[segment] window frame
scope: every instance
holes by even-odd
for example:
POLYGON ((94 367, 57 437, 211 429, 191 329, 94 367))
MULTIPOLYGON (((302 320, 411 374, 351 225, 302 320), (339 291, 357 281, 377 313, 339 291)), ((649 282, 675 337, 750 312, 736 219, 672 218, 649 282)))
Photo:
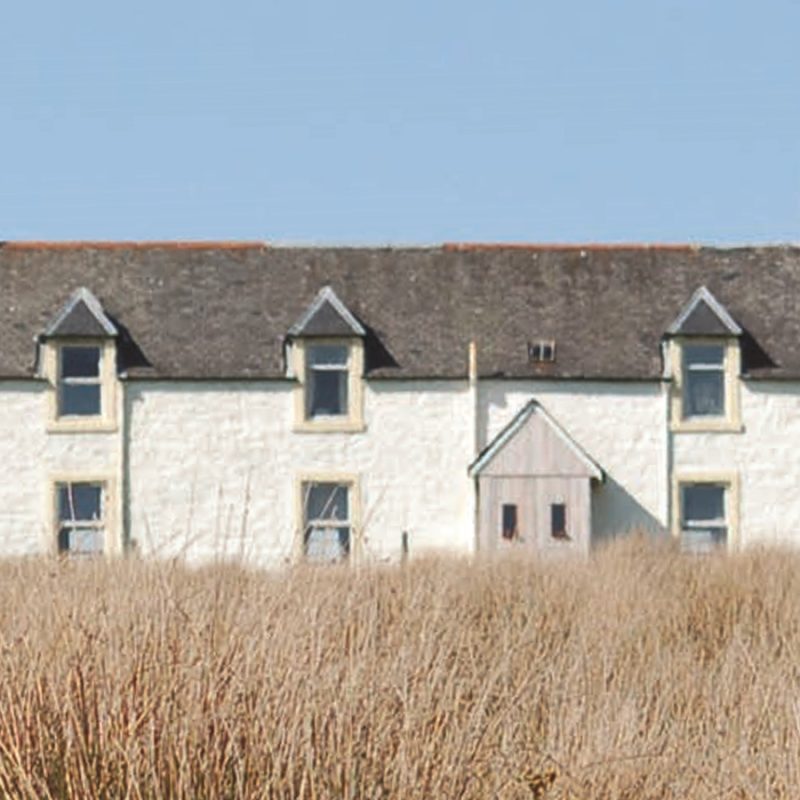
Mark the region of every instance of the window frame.
POLYGON ((670 429, 674 432, 739 432, 743 430, 741 419, 740 394, 741 355, 738 337, 706 337, 684 336, 672 338, 669 342, 669 359, 672 388, 670 429), (723 377, 723 401, 724 413, 720 415, 686 415, 686 392, 688 388, 688 367, 685 356, 687 346, 721 346, 723 350, 723 363, 721 369, 723 377))
POLYGON ((114 432, 117 428, 118 379, 116 372, 116 342, 111 338, 68 337, 46 341, 43 346, 43 372, 48 384, 47 417, 47 430, 52 433, 71 432, 114 432), (69 378, 69 385, 100 385, 100 413, 89 415, 65 415, 60 413, 62 387, 65 385, 62 373, 62 353, 64 349, 73 347, 94 347, 99 349, 99 375, 97 379, 69 378))
POLYGON ((297 382, 295 394, 295 419, 294 430, 298 432, 361 432, 365 430, 364 415, 364 394, 363 389, 364 357, 363 340, 359 337, 306 337, 293 340, 291 360, 294 367, 294 377, 297 382), (309 415, 309 377, 311 366, 309 362, 311 349, 316 346, 338 346, 347 348, 347 412, 340 415, 309 415))
POLYGON ((550 540, 557 542, 569 542, 572 538, 569 534, 569 527, 568 504, 562 500, 549 502, 550 516, 550 540), (563 517, 563 527, 557 531, 555 524, 556 509, 562 509, 561 513, 563 517))
POLYGON ((58 379, 57 386, 57 398, 59 419, 70 418, 103 417, 103 394, 102 390, 103 384, 104 350, 101 346, 93 344, 64 343, 58 347, 57 370, 58 379), (91 414, 67 414, 62 411, 65 390, 71 387, 82 387, 80 386, 98 387, 98 402, 99 408, 98 412, 91 414), (68 376, 64 374, 64 355, 66 350, 93 350, 97 351, 97 376, 68 376))
POLYGON ((529 363, 536 364, 541 364, 554 363, 556 360, 556 343, 554 339, 541 339, 528 342, 528 357, 529 363))
POLYGON ((521 541, 519 523, 519 507, 518 503, 506 502, 500 503, 500 540, 504 542, 514 542, 521 541), (512 512, 510 514, 513 518, 513 527, 507 527, 506 509, 512 512), (510 531, 510 535, 507 535, 507 531, 510 531))
POLYGON ((121 554, 123 549, 118 522, 120 518, 115 480, 107 474, 89 473, 58 473, 50 476, 49 502, 51 523, 48 534, 47 552, 67 557, 87 558, 92 557, 107 557, 121 554), (60 487, 79 484, 98 485, 101 489, 101 505, 103 516, 100 525, 92 525, 76 520, 72 527, 101 527, 103 531, 103 546, 102 553, 94 554, 73 553, 61 551, 59 547, 59 533, 65 522, 60 519, 59 498, 60 487))
MULTIPOLYGON (((715 486, 723 488, 725 517, 723 527, 727 528, 725 548, 729 553, 739 548, 739 520, 740 516, 739 503, 739 475, 733 472, 685 472, 674 475, 672 490, 672 535, 682 546, 684 527, 684 489, 691 486, 715 486)), ((698 527, 713 527, 713 525, 697 526, 698 527)))
POLYGON ((305 415, 307 420, 320 421, 336 420, 349 416, 350 396, 350 361, 352 357, 351 349, 345 345, 314 343, 306 346, 306 363, 305 367, 306 397, 305 415), (326 374, 334 374, 338 377, 337 385, 337 392, 344 388, 344 403, 341 411, 334 413, 313 413, 315 395, 318 389, 318 381, 326 374), (315 362, 314 357, 315 351, 322 348, 335 349, 344 351, 344 360, 340 362, 315 362), (342 388, 338 381, 345 381, 342 388))
MULTIPOLYGON (((357 475, 350 473, 329 472, 331 473, 302 473, 296 476, 295 485, 296 511, 295 509, 296 529, 294 548, 295 560, 300 563, 319 564, 326 563, 308 560, 306 550, 306 530, 309 525, 306 517, 305 488, 307 484, 335 484, 347 487, 348 508, 349 544, 348 554, 344 559, 331 563, 352 564, 357 563, 361 558, 362 540, 361 520, 362 516, 360 482, 357 475)), ((334 523, 333 527, 346 527, 343 525, 334 523)), ((340 520, 328 520, 335 523, 343 522, 340 520)))

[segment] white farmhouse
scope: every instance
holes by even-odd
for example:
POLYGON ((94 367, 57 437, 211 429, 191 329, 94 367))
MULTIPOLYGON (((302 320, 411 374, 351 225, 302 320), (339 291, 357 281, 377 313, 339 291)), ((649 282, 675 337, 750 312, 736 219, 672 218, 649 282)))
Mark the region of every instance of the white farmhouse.
POLYGON ((642 246, 575 247, 454 245, 426 248, 274 248, 264 244, 66 244, 8 243, 0 246, 0 471, 0 554, 132 552, 200 561, 220 557, 266 566, 301 559, 395 560, 432 549, 466 553, 501 549, 578 550, 633 528, 670 533, 692 550, 797 540, 800 531, 800 248, 784 247, 728 249, 642 246))

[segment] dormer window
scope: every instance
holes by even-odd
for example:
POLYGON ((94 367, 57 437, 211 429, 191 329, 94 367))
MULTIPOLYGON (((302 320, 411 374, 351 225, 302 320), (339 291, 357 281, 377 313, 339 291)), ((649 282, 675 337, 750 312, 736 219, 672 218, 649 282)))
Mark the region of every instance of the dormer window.
POLYGON ((288 349, 290 370, 298 383, 295 406, 295 430, 311 432, 355 432, 363 430, 363 418, 364 328, 336 295, 330 287, 325 287, 290 331, 288 349))
POLYGON ((54 432, 83 431, 107 431, 115 429, 117 385, 116 364, 116 327, 103 310, 98 300, 87 289, 81 288, 74 293, 42 335, 40 347, 40 371, 50 384, 50 396, 48 404, 48 429, 54 432))
POLYGON ((743 331, 724 307, 704 286, 695 293, 668 330, 668 361, 667 376, 672 379, 671 428, 675 432, 741 431, 739 391, 739 378, 741 370, 741 359, 739 339, 743 331))
POLYGON ((65 345, 58 348, 59 375, 58 396, 58 417, 76 416, 81 417, 102 415, 102 348, 98 346, 87 346, 65 345))

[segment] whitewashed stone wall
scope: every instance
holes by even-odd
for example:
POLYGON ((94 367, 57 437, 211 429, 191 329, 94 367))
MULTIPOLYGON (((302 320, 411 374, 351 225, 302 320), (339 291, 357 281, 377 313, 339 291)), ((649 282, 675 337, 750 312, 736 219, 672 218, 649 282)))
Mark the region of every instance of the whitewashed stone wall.
POLYGON ((673 438, 673 463, 675 473, 735 472, 739 475, 740 497, 739 533, 742 545, 778 543, 800 544, 800 384, 793 382, 761 382, 741 381, 741 393, 743 433, 675 434, 673 438))
POLYGON ((127 497, 127 519, 131 535, 141 553, 165 556, 184 554, 196 562, 228 555, 262 565, 285 563, 297 542, 296 481, 302 473, 340 473, 358 476, 362 502, 366 556, 376 559, 398 559, 403 531, 408 531, 412 555, 434 548, 465 553, 474 550, 474 489, 466 471, 477 446, 483 446, 532 398, 536 398, 608 473, 606 484, 594 490, 593 527, 596 539, 637 528, 664 530, 670 517, 670 462, 675 473, 737 472, 740 486, 740 533, 742 544, 800 541, 800 383, 743 381, 741 388, 743 433, 668 433, 666 385, 654 383, 481 380, 476 397, 465 381, 368 381, 365 396, 365 433, 294 433, 291 382, 189 383, 127 382, 119 430, 111 433, 47 433, 44 383, 36 381, 0 382, 0 418, 5 426, 0 441, 0 553, 10 556, 44 552, 53 546, 51 481, 58 476, 83 474, 114 479, 120 504, 127 497))
MULTIPOLYGON (((638 528, 663 533, 670 521, 671 468, 675 474, 737 472, 740 485, 740 535, 742 544, 800 541, 800 407, 800 383, 741 383, 743 433, 669 433, 666 384, 648 383, 487 380, 479 383, 477 405, 465 382, 368 382, 365 400, 366 432, 362 434, 294 434, 290 384, 137 384, 129 387, 131 529, 143 552, 177 553, 184 549, 194 558, 205 559, 222 553, 247 555, 256 563, 281 563, 290 557, 296 532, 295 479, 302 472, 342 472, 360 476, 368 557, 397 559, 402 531, 409 531, 412 552, 433 548, 469 553, 474 547, 474 492, 465 470, 478 448, 490 441, 532 397, 537 399, 608 474, 605 484, 595 489, 592 521, 595 540, 638 528)), ((62 446, 55 457, 61 463, 71 455, 62 446)))
POLYGON ((473 549, 473 490, 466 470, 472 456, 473 413, 466 382, 371 382, 365 391, 365 433, 299 433, 293 431, 292 384, 288 383, 141 383, 128 385, 126 404, 130 430, 129 465, 131 532, 141 552, 168 555, 185 553, 193 560, 242 555, 255 564, 279 564, 290 559, 297 535, 296 490, 298 477, 305 473, 345 473, 359 477, 365 554, 372 559, 396 559, 400 556, 402 531, 408 531, 412 553, 433 548, 467 553, 473 549))
MULTIPOLYGON (((86 476, 101 477, 118 485, 121 477, 122 431, 95 433, 51 433, 47 432, 46 385, 40 381, 0 382, 0 419, 2 426, 0 442, 0 552, 3 556, 20 556, 53 551, 55 546, 53 525, 54 511, 52 483, 60 478, 86 476)), ((111 512, 119 517, 118 504, 111 512)), ((112 498, 119 504, 119 492, 112 498)))
POLYGON ((0 483, 0 551, 3 556, 18 556, 41 552, 45 544, 47 532, 44 517, 47 501, 47 487, 44 479, 45 469, 44 461, 48 442, 45 430, 45 416, 44 393, 40 384, 29 382, 0 382, 0 423, 2 427, 0 438, 0 468, 2 472, 0 483))

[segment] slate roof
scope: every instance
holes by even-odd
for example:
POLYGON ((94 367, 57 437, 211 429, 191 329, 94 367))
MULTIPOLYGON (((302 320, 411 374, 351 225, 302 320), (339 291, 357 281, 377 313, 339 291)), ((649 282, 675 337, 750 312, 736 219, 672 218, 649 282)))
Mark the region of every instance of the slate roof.
POLYGON ((88 287, 119 331, 127 353, 124 365, 131 375, 181 379, 276 378, 284 376, 283 345, 290 328, 304 313, 324 286, 329 285, 366 331, 365 346, 371 376, 463 378, 467 372, 469 340, 476 340, 480 375, 659 380, 662 370, 660 340, 695 291, 704 284, 743 329, 744 369, 753 377, 800 378, 800 248, 791 246, 720 249, 700 247, 597 246, 573 247, 453 245, 425 248, 270 247, 264 244, 86 244, 64 245, 8 243, 0 245, 0 378, 33 376, 35 341, 77 288, 88 287), (531 364, 528 360, 528 341, 555 339, 557 355, 555 363, 531 364))

